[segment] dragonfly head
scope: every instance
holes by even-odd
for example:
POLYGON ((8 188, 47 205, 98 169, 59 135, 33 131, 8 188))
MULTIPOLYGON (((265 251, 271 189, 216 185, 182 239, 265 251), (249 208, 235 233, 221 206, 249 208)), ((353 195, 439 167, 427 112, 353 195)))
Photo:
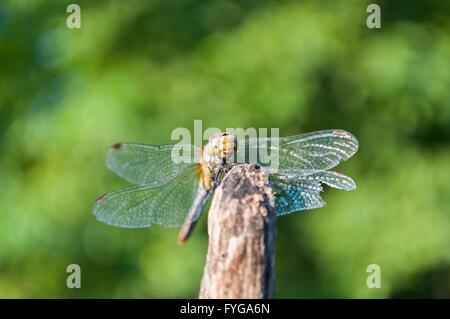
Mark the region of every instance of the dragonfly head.
POLYGON ((233 155, 237 148, 237 137, 229 132, 220 132, 212 135, 209 139, 208 145, 209 155, 217 161, 226 162, 226 159, 233 155))

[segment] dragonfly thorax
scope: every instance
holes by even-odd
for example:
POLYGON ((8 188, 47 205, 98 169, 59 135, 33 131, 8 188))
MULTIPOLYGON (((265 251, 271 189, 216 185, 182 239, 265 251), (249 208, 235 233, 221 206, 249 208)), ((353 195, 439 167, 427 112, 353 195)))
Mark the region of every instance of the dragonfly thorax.
POLYGON ((202 157, 201 161, 203 177, 205 186, 208 190, 210 188, 211 182, 214 178, 219 172, 222 167, 227 163, 227 159, 235 153, 237 146, 237 140, 235 136, 227 132, 220 132, 212 135, 209 139, 208 143, 204 147, 202 153, 202 157))

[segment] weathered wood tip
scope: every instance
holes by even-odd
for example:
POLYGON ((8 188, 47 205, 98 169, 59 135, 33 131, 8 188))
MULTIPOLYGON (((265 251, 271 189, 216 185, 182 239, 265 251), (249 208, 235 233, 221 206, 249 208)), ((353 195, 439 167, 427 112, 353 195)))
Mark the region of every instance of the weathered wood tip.
POLYGON ((199 298, 270 298, 274 297, 275 281, 274 248, 275 238, 275 220, 274 199, 267 175, 261 171, 257 165, 245 164, 233 167, 216 190, 208 216, 208 227, 209 241, 208 252, 199 294, 199 298))

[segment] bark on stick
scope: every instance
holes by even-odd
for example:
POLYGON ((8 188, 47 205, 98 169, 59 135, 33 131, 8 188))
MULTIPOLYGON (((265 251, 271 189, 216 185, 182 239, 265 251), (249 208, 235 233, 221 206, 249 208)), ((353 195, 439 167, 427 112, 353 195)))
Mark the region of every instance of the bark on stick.
POLYGON ((199 298, 274 298, 275 283, 274 247, 275 241, 275 220, 274 199, 267 174, 261 172, 258 165, 244 164, 233 167, 216 190, 209 213, 208 222, 209 246, 200 291, 199 298))

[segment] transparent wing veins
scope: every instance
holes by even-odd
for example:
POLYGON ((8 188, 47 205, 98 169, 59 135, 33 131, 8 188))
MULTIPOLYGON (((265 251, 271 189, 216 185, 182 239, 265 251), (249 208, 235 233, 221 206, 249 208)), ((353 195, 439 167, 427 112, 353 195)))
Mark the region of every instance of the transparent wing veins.
POLYGON ((277 138, 251 138, 247 140, 243 139, 238 142, 237 162, 243 158, 247 159, 252 157, 249 153, 253 153, 253 158, 257 157, 257 162, 264 166, 269 167, 271 163, 265 163, 260 161, 260 154, 266 154, 270 157, 274 152, 278 152, 278 166, 274 171, 271 167, 271 172, 282 171, 291 169, 304 170, 327 170, 333 168, 341 162, 346 160, 355 154, 358 148, 358 140, 350 133, 343 130, 327 130, 294 136, 277 138))
POLYGON ((151 145, 127 143, 114 144, 108 151, 106 159, 106 165, 119 176, 131 183, 136 184, 148 184, 159 185, 165 183, 188 168, 196 165, 195 161, 197 148, 192 145, 166 144, 168 145, 151 145), (172 158, 174 147, 184 147, 184 155, 188 159, 192 159, 184 162, 176 161, 172 158))
POLYGON ((319 194, 323 191, 322 183, 331 187, 350 191, 356 188, 354 181, 349 177, 339 173, 331 171, 324 171, 306 170, 304 171, 291 171, 286 173, 274 174, 270 174, 269 179, 275 195, 275 206, 277 217, 299 211, 323 207, 325 203, 319 194))
POLYGON ((131 186, 115 192, 105 194, 98 198, 93 208, 93 212, 97 219, 107 224, 120 227, 131 228, 138 228, 147 227, 153 224, 158 224, 167 227, 176 227, 182 225, 197 192, 199 181, 195 170, 186 170, 166 183, 158 185, 152 184, 131 186))

